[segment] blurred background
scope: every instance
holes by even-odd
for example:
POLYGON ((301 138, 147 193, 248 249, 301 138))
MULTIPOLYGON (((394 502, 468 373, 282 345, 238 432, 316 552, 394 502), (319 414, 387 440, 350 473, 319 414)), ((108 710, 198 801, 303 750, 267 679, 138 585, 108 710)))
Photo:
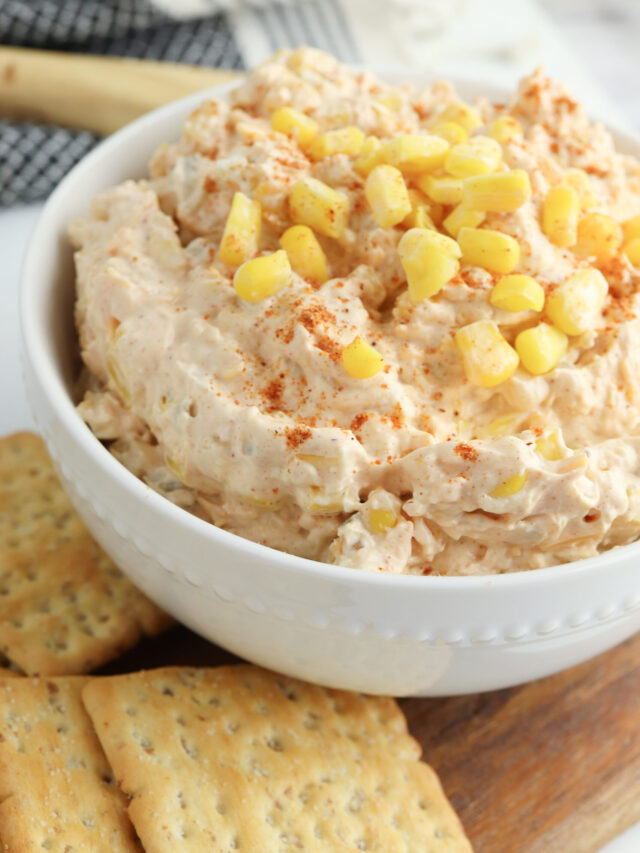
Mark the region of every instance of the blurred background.
MULTIPOLYGON (((144 58, 208 67, 242 70, 263 60, 280 47, 310 44, 330 51, 345 61, 380 68, 402 66, 448 76, 474 76, 509 85, 541 63, 551 75, 561 78, 593 113, 615 122, 640 127, 640 83, 633 73, 640 30, 640 3, 635 0, 11 0, 9 0, 0 0, 0 50, 5 50, 4 65, 0 63, 0 139, 0 207, 45 198, 66 171, 97 141, 95 133, 46 126, 60 117, 48 107, 63 94, 47 85, 49 72, 45 64, 32 77, 33 110, 12 107, 11 96, 22 67, 6 57, 8 47, 86 54, 144 58), (36 125, 14 119, 32 115, 42 120, 36 125)), ((85 117, 96 119, 108 108, 97 98, 85 112, 85 117)), ((90 70, 77 65, 76 83, 88 86, 90 70)), ((83 123, 74 117, 66 123, 83 123)))

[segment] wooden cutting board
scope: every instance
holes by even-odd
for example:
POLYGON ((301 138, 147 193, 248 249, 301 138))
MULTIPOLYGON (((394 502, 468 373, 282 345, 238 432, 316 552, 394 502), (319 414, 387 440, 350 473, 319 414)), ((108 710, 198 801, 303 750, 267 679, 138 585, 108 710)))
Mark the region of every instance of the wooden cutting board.
MULTIPOLYGON (((436 769, 453 804, 461 818, 477 853, 595 853, 607 842, 640 819, 640 634, 617 648, 566 672, 520 687, 476 695, 443 699, 407 699, 400 701, 414 736, 422 743, 425 759, 436 769)), ((179 627, 163 637, 145 643, 100 672, 110 673, 171 664, 216 665, 233 661, 234 656, 179 627)))

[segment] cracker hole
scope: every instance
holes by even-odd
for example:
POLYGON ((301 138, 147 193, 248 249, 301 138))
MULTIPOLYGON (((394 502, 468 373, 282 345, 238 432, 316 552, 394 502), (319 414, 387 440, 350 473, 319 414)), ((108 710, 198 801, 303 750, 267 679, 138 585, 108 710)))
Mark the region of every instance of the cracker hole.
POLYGON ((198 755, 198 751, 196 747, 188 743, 185 738, 180 738, 180 742, 184 752, 188 756, 193 759, 197 759, 198 755))
POLYGON ((301 724, 307 729, 317 729, 320 724, 320 715, 315 713, 314 711, 309 711, 305 716, 301 724))
POLYGON ((284 747, 281 741, 278 737, 272 736, 267 739, 266 743, 269 748, 274 751, 279 752, 284 752, 284 747))
POLYGON ((299 698, 298 694, 292 685, 280 681, 276 681, 276 686, 280 691, 288 700, 293 701, 297 701, 299 698))
POLYGON ((61 724, 56 727, 56 732, 63 735, 68 733, 69 729, 67 725, 63 724, 61 724))
POLYGON ((209 700, 208 704, 212 707, 221 707, 221 700, 217 697, 213 697, 209 700))
POLYGON ((356 791, 352 796, 349 802, 347 807, 350 812, 355 814, 359 812, 364 804, 366 800, 366 796, 363 791, 356 791))
POLYGON ((137 716, 138 712, 137 708, 133 706, 130 706, 126 708, 126 714, 131 717, 133 717, 137 716))
POLYGON ((82 824, 88 829, 94 829, 96 826, 95 820, 91 817, 89 816, 85 816, 82 820, 82 824))
POLYGON ((169 686, 165 686, 162 690, 162 695, 173 697, 175 695, 173 691, 169 686))
POLYGON ((239 729, 239 725, 236 721, 226 720, 224 724, 225 729, 229 734, 233 734, 239 729))
POLYGON ((138 732, 133 732, 133 736, 136 741, 143 750, 149 750, 153 748, 153 744, 151 740, 147 737, 138 732))

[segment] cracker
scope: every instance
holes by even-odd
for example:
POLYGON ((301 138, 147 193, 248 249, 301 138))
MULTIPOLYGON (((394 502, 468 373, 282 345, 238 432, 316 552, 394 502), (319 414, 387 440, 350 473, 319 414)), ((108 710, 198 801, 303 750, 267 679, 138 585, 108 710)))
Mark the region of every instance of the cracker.
POLYGON ((133 798, 128 812, 147 853, 259 851, 265 853, 372 851, 379 853, 468 853, 472 850, 434 772, 419 760, 421 748, 408 733, 404 717, 394 700, 323 689, 246 665, 208 669, 171 668, 91 680, 83 692, 84 701, 121 788, 133 798))
POLYGON ((93 853, 127 853, 141 850, 128 817, 126 799, 116 786, 108 764, 81 700, 81 692, 87 678, 74 676, 66 678, 14 678, 0 681, 0 835, 3 850, 12 853, 27 851, 69 851, 93 853))
POLYGON ((83 673, 103 664, 132 646, 145 634, 154 635, 169 625, 169 619, 136 588, 98 547, 73 509, 56 477, 42 439, 32 434, 23 433, 0 439, 0 651, 27 673, 51 675, 83 673))

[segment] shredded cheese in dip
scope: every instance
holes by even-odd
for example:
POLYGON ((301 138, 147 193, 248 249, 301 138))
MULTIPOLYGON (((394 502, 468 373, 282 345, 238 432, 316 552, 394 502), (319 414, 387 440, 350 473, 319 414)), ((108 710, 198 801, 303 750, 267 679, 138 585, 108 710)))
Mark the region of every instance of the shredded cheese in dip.
POLYGON ((616 150, 608 130, 591 122, 563 88, 536 71, 504 105, 481 100, 462 110, 450 85, 391 86, 307 48, 282 52, 253 72, 228 98, 204 103, 186 122, 179 141, 162 145, 152 156, 149 179, 127 182, 94 198, 87 217, 70 225, 77 270, 76 319, 85 371, 80 414, 119 461, 168 499, 224 529, 277 549, 366 571, 448 575, 501 573, 569 562, 633 540, 640 534, 640 326, 638 306, 640 219, 640 165, 616 150), (507 176, 517 170, 527 173, 493 183, 476 176, 507 176))

